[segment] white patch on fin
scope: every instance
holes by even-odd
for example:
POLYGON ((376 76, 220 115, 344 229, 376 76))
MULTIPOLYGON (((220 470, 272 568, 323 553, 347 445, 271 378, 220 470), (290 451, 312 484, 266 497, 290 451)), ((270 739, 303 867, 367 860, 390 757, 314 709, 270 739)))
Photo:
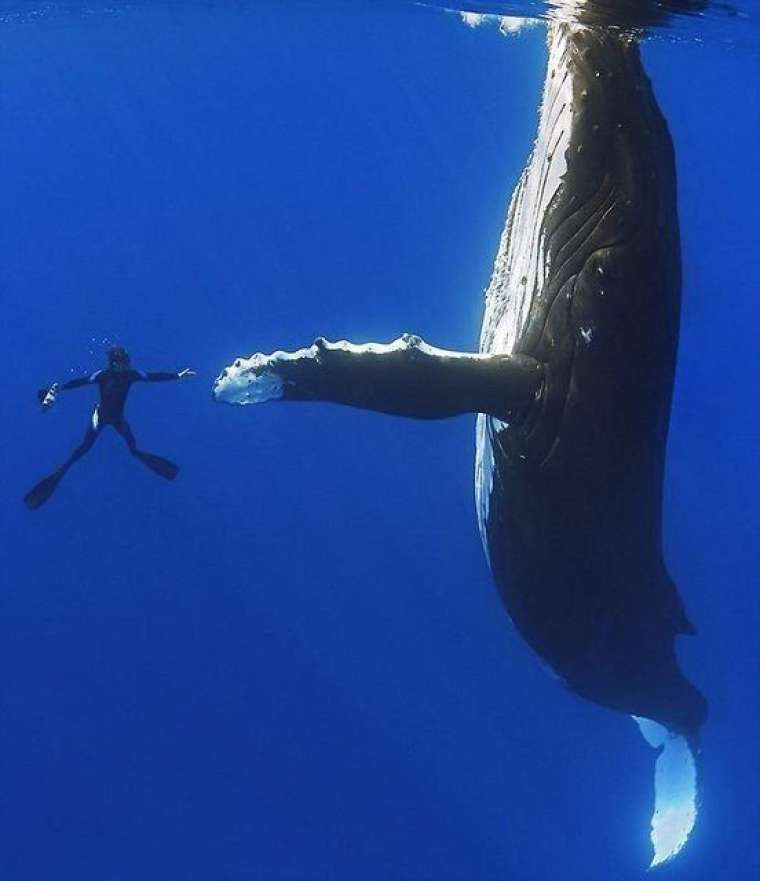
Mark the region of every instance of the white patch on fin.
POLYGON ((283 395, 283 380, 271 368, 270 359, 263 355, 257 354, 248 359, 238 359, 221 373, 215 382, 212 394, 215 401, 236 405, 245 405, 281 399, 283 395))
POLYGON ((658 866, 674 858, 685 845, 694 827, 697 814, 697 772, 694 756, 686 740, 682 736, 673 734, 660 724, 649 719, 633 716, 649 746, 660 750, 655 764, 655 807, 651 822, 651 837, 654 853, 650 868, 658 866))

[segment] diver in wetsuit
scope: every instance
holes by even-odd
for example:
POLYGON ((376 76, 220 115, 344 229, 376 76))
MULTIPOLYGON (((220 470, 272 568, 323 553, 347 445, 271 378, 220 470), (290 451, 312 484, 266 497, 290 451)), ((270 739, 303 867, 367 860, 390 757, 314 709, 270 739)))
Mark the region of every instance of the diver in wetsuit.
POLYGON ((122 346, 113 346, 107 351, 108 367, 89 376, 72 380, 61 385, 54 383, 50 388, 40 390, 38 396, 43 410, 48 410, 54 404, 59 391, 75 389, 87 385, 98 385, 100 400, 94 411, 84 439, 61 467, 38 483, 23 499, 27 507, 34 510, 40 507, 52 494, 68 468, 89 451, 103 428, 109 424, 123 437, 132 455, 157 474, 171 481, 177 476, 179 469, 176 464, 159 456, 139 450, 130 427, 124 416, 124 409, 131 384, 142 381, 157 382, 188 378, 196 374, 188 368, 178 372, 144 372, 132 369, 128 352, 122 346))

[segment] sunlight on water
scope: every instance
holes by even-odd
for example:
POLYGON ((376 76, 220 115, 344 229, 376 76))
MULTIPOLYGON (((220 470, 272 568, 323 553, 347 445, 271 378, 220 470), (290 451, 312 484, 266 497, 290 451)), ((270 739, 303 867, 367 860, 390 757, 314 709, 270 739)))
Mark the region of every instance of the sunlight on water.
POLYGON ((490 20, 498 23, 504 34, 517 33, 528 25, 547 20, 576 20, 581 14, 593 11, 594 23, 634 29, 645 27, 650 35, 665 35, 673 39, 697 42, 712 42, 758 46, 758 15, 756 5, 746 0, 739 0, 733 3, 716 3, 709 0, 603 0, 414 0, 419 5, 433 7, 459 13, 470 26, 476 26, 490 20))
POLYGON ((463 11, 460 14, 463 21, 466 25, 472 28, 476 28, 482 25, 493 21, 497 23, 500 29, 503 34, 517 34, 526 28, 541 25, 540 19, 508 16, 500 16, 488 14, 463 11))
POLYGON ((640 717, 633 717, 649 745, 660 750, 655 767, 655 807, 651 823, 651 838, 654 854, 650 868, 663 864, 677 855, 685 845, 694 827, 697 813, 697 772, 693 754, 684 738, 672 734, 656 722, 640 717))
MULTIPOLYGON (((707 0, 323 0, 325 6, 354 12, 363 5, 374 10, 424 7, 442 12, 456 12, 472 24, 489 19, 497 19, 504 34, 516 33, 528 26, 547 19, 574 20, 580 11, 593 5, 598 12, 598 23, 620 25, 621 14, 631 27, 646 26, 650 33, 666 34, 678 39, 748 45, 756 48, 760 43, 757 6, 750 0, 735 0, 731 2, 711 2, 707 0)), ((254 9, 258 0, 184 0, 180 3, 173 0, 35 0, 0 0, 0 24, 18 22, 27 23, 58 16, 120 15, 151 8, 188 7, 254 9)), ((307 4, 309 0, 289 0, 294 7, 307 4)))

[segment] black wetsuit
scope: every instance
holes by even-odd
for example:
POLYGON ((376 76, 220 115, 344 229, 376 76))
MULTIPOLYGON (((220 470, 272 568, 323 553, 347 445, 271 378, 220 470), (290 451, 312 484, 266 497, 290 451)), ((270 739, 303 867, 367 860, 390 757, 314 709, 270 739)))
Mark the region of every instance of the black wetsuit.
POLYGON ((62 466, 35 486, 25 497, 24 501, 29 508, 35 509, 41 506, 52 494, 68 468, 89 451, 103 428, 110 425, 123 437, 131 453, 150 469, 168 480, 176 478, 179 469, 177 465, 162 457, 139 450, 134 436, 128 423, 124 417, 124 409, 130 388, 134 382, 158 382, 180 379, 178 372, 142 372, 130 368, 116 369, 109 367, 85 377, 74 379, 59 386, 59 391, 75 389, 88 385, 98 385, 100 400, 94 410, 84 438, 62 466))
POLYGON ((180 376, 175 372, 144 372, 131 369, 115 370, 110 368, 97 371, 86 377, 75 379, 61 385, 59 390, 68 390, 91 384, 97 384, 100 392, 100 403, 98 408, 101 422, 109 424, 114 424, 123 420, 123 413, 129 389, 133 383, 141 381, 154 382, 176 380, 180 376))
POLYGON ((61 385, 58 390, 69 390, 92 384, 98 385, 100 396, 100 402, 93 414, 93 428, 109 424, 118 429, 124 422, 124 409, 129 390, 133 383, 142 381, 153 382, 176 380, 180 376, 175 372, 144 372, 131 369, 116 370, 109 368, 97 371, 89 376, 75 379, 61 385))

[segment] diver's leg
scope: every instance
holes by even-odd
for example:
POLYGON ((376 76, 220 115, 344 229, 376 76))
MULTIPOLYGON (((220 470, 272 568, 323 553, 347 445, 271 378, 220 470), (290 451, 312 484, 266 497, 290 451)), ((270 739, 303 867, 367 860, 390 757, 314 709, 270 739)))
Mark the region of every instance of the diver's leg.
POLYGON ((270 355, 257 354, 248 359, 238 359, 217 378, 213 392, 214 400, 235 404, 255 403, 272 400, 328 401, 403 416, 430 419, 443 418, 464 413, 484 413, 503 419, 534 402, 543 384, 543 368, 539 362, 527 356, 485 355, 448 351, 430 346, 418 337, 407 334, 389 344, 352 344, 344 341, 332 343, 319 339, 311 347, 291 353, 277 352, 270 355))
POLYGON ((93 415, 92 420, 80 445, 73 451, 60 470, 66 471, 73 464, 87 453, 93 446, 100 432, 100 426, 96 409, 93 415))
POLYGON ((124 439, 132 455, 139 459, 143 464, 155 473, 169 480, 173 480, 177 475, 179 471, 179 467, 174 463, 162 457, 139 450, 133 433, 129 425, 125 419, 118 423, 114 423, 114 428, 124 439))
POLYGON ((34 511, 50 498, 64 474, 76 461, 84 456, 93 446, 100 430, 97 408, 93 414, 92 420, 80 445, 74 450, 66 461, 54 472, 42 480, 24 496, 24 501, 28 508, 34 511))

